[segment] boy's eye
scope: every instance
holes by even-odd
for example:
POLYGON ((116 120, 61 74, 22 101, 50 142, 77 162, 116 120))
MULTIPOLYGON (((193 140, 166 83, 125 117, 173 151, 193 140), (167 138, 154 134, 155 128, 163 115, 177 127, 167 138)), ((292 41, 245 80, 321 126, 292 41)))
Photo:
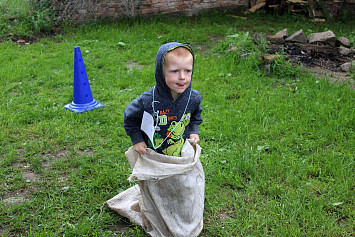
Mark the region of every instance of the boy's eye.
MULTIPOLYGON (((186 73, 190 73, 193 71, 188 69, 183 71, 186 73)), ((180 71, 178 70, 171 70, 171 73, 177 73, 180 71)))

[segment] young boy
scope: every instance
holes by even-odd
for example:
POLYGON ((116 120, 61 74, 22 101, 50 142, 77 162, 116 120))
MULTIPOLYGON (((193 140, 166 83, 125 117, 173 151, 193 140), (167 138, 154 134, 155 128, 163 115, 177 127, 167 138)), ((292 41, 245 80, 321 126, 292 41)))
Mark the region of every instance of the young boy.
POLYGON ((201 100, 201 96, 199 92, 191 89, 191 83, 194 66, 194 54, 192 48, 186 44, 171 42, 161 46, 157 54, 155 64, 155 73, 156 85, 149 90, 145 92, 136 99, 126 108, 124 116, 124 127, 128 136, 130 136, 134 150, 141 154, 145 154, 147 147, 154 149, 156 152, 171 156, 180 156, 181 150, 186 138, 194 139, 193 146, 199 142, 199 126, 202 122, 201 114, 202 110, 200 104, 201 100), (141 124, 144 112, 150 113, 154 120, 154 127, 155 131, 152 142, 148 137, 141 129, 141 124))

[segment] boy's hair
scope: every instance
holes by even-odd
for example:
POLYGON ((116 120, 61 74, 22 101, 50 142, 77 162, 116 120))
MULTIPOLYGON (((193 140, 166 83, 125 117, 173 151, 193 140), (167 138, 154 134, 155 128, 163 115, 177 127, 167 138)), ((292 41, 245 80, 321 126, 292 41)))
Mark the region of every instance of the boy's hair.
POLYGON ((188 58, 193 57, 192 53, 188 48, 183 46, 179 46, 167 52, 164 58, 164 66, 166 62, 166 60, 165 59, 168 54, 169 56, 170 57, 174 58, 179 57, 188 58))

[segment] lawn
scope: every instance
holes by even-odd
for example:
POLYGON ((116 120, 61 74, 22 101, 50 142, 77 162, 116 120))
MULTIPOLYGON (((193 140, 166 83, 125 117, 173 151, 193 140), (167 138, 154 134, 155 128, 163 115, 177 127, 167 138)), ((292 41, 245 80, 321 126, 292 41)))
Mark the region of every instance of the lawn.
MULTIPOLYGON (((314 23, 300 16, 249 15, 247 19, 235 18, 223 13, 212 13, 189 18, 182 17, 170 19, 163 16, 143 19, 103 22, 67 27, 60 33, 22 45, 5 40, 0 45, 0 139, 0 235, 7 236, 146 236, 142 228, 102 206, 105 201, 135 184, 127 181, 131 170, 123 153, 132 145, 122 126, 124 109, 136 97, 154 85, 154 65, 155 55, 160 45, 170 41, 190 43, 196 54, 196 64, 192 84, 201 93, 204 121, 200 129, 200 144, 203 149, 201 159, 206 177, 206 187, 203 236, 354 236, 354 213, 355 93, 349 82, 333 83, 326 79, 316 77, 281 59, 273 63, 270 74, 264 73, 259 56, 264 52, 263 45, 257 47, 250 36, 255 33, 273 34, 285 28, 292 32, 302 29, 308 33, 329 30, 354 41, 353 20, 346 23, 336 22, 314 23), (74 46, 80 46, 94 98, 106 107, 76 115, 63 107, 73 100, 73 60, 74 46), (237 46, 237 52, 228 50, 232 45, 237 46), (245 52, 250 53, 248 58, 242 57, 245 52)), ((352 73, 349 78, 355 79, 352 73)))

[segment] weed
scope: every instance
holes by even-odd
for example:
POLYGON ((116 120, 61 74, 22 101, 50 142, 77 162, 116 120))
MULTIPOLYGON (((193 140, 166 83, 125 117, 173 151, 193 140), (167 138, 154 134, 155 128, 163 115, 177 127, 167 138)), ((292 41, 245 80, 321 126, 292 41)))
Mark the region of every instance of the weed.
POLYGON ((2 0, 1 3, 0 14, 1 12, 0 27, 0 38, 11 37, 16 37, 20 38, 25 37, 30 37, 43 31, 47 31, 52 29, 53 25, 53 21, 55 16, 53 11, 50 6, 48 0, 39 0, 41 1, 31 0, 22 1, 16 0, 2 0))
POLYGON ((302 74, 301 69, 298 67, 291 64, 293 63, 291 63, 283 58, 284 57, 279 57, 272 63, 271 67, 273 74, 280 78, 284 78, 293 79, 299 78, 302 74))

